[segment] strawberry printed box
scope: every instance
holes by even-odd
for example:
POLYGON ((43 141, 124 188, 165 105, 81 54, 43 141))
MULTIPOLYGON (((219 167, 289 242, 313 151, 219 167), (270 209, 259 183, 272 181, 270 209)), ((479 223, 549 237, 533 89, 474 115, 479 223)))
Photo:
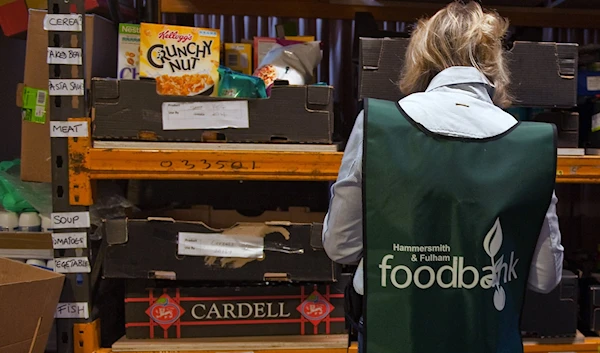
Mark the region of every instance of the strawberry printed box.
POLYGON ((228 337, 299 335, 342 334, 346 332, 344 313, 344 287, 351 279, 351 275, 342 275, 340 281, 332 284, 310 285, 297 285, 284 284, 238 287, 203 287, 181 286, 181 282, 165 282, 168 288, 152 281, 128 280, 128 288, 125 300, 126 338, 132 339, 228 337))

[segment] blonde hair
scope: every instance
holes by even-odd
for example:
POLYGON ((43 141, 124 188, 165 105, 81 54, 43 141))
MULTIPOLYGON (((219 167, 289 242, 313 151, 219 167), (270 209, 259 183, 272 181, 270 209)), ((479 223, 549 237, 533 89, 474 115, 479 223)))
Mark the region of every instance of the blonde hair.
POLYGON ((505 57, 506 53, 502 45, 502 39, 506 34, 509 25, 508 21, 495 12, 485 10, 477 3, 472 1, 466 4, 459 2, 453 2, 430 18, 420 20, 413 31, 407 50, 399 86, 402 92, 407 95, 412 93, 425 91, 434 76, 445 69, 454 66, 471 66, 476 68, 488 78, 495 87, 493 101, 502 108, 511 105, 512 98, 508 91, 510 76, 505 57))

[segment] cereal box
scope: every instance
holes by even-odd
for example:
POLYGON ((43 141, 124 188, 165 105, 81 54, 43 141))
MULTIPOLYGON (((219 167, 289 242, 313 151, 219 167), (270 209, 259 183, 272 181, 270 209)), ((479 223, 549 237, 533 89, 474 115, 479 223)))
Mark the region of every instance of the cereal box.
POLYGON ((136 24, 119 24, 119 36, 118 41, 119 45, 118 52, 118 67, 117 78, 122 79, 139 79, 139 66, 140 44, 140 25, 136 24))
POLYGON ((220 35, 219 30, 157 24, 142 23, 140 30, 140 48, 141 52, 140 67, 140 77, 156 78, 157 92, 162 95, 176 95, 183 96, 206 95, 216 96, 218 92, 217 85, 219 77, 218 71, 220 56, 220 35))
POLYGON ((225 43, 225 66, 231 69, 248 75, 252 75, 252 67, 251 63, 252 53, 252 45, 247 43, 225 43))

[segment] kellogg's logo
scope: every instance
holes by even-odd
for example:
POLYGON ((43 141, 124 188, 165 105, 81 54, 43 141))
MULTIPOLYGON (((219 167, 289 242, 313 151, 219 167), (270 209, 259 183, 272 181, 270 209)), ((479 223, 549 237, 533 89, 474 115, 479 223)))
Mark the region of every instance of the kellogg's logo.
POLYGON ((182 316, 185 311, 182 307, 178 304, 167 294, 164 294, 156 300, 153 305, 152 305, 146 310, 146 314, 161 327, 166 330, 182 316))
POLYGON ((321 294, 316 291, 314 291, 308 298, 297 307, 297 310, 308 320, 314 325, 318 325, 322 320, 329 316, 329 314, 333 311, 335 307, 324 298, 321 294))
POLYGON ((160 39, 171 39, 175 40, 179 43, 184 43, 192 40, 194 35, 190 34, 184 34, 186 35, 179 34, 179 31, 175 30, 166 30, 159 32, 158 36, 159 38, 160 39))

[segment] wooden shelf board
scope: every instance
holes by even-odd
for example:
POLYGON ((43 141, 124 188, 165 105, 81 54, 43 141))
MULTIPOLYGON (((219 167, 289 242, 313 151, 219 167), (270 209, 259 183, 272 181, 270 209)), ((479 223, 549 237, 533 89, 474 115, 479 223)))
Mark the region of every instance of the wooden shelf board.
POLYGON ((177 352, 181 353, 188 352, 197 352, 208 353, 225 351, 232 353, 242 352, 265 353, 306 353, 310 352, 329 353, 346 353, 348 345, 348 335, 318 335, 316 336, 279 336, 236 338, 210 338, 188 339, 138 339, 134 340, 122 338, 113 345, 112 352, 177 352))
MULTIPOLYGON (((162 0, 160 4, 160 10, 164 13, 183 13, 233 15, 266 16, 301 18, 345 19, 353 19, 356 12, 371 12, 377 20, 388 21, 400 21, 413 22, 422 17, 432 15, 441 8, 444 4, 424 2, 392 1, 379 1, 375 3, 368 0, 223 0, 213 2, 200 0, 162 0)), ((533 27, 574 28, 600 28, 600 10, 559 8, 504 6, 495 6, 496 10, 503 16, 509 18, 511 25, 533 27)))

